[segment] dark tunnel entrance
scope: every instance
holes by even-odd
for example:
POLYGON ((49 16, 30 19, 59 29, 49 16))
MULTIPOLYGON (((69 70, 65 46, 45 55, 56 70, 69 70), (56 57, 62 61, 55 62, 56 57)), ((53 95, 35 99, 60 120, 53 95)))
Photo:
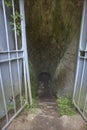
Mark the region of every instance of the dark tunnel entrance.
POLYGON ((51 81, 52 81, 50 73, 46 72, 41 72, 38 77, 39 85, 38 92, 38 96, 41 97, 51 97, 52 95, 51 81))

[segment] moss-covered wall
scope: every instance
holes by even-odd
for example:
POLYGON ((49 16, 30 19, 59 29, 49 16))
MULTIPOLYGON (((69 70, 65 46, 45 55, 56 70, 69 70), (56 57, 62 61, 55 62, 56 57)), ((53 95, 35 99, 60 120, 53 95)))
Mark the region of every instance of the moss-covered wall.
MULTIPOLYGON (((79 34, 80 25, 81 19, 82 10, 83 0, 59 0, 26 0, 25 2, 26 22, 27 35, 28 45, 29 56, 31 63, 32 61, 34 71, 36 74, 37 77, 41 72, 46 72, 50 73, 53 80, 54 81, 56 82, 56 88, 59 88, 59 82, 57 78, 60 76, 59 71, 57 75, 57 69, 61 62, 67 50, 71 44, 72 39, 76 39, 78 39, 79 34), (78 33, 77 38, 74 38, 74 34, 78 33), (54 80, 55 74, 56 76, 56 80, 54 80)), ((73 45, 71 46, 75 46, 75 50, 77 51, 78 41, 76 42, 73 40, 73 45)), ((76 55, 73 57, 76 61, 76 55)), ((53 81, 53 87, 55 83, 53 81)), ((64 73, 63 76, 65 77, 64 73)), ((74 65, 75 66, 76 62, 74 65)), ((61 79, 60 82, 62 81, 61 79)))
POLYGON ((32 62, 33 64, 34 62, 35 70, 38 72, 36 73, 43 71, 47 71, 51 73, 52 76, 55 71, 56 67, 56 63, 59 62, 59 58, 60 59, 64 49, 65 49, 65 46, 63 42, 66 37, 65 29, 63 19, 61 14, 60 3, 59 1, 55 0, 39 0, 33 1, 35 0, 29 0, 29 4, 27 1, 25 4, 27 3, 26 9, 26 13, 27 29, 28 47, 29 53, 30 51, 29 56, 32 62))

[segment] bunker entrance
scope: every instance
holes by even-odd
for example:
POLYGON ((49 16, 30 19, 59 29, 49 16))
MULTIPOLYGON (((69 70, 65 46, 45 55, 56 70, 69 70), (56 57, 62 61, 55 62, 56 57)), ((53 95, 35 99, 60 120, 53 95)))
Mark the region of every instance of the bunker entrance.
MULTIPOLYGON (((33 74, 30 75, 35 75, 35 83, 31 83, 32 90, 35 89, 35 94, 36 94, 38 90, 38 95, 42 95, 46 96, 47 94, 49 97, 51 89, 53 94, 53 95, 58 96, 56 95, 62 96, 66 95, 68 92, 71 96, 73 92, 73 87, 74 75, 76 63, 77 48, 78 44, 79 31, 81 20, 82 12, 83 0, 79 1, 69 0, 71 1, 57 0, 36 0, 38 1, 32 0, 25 1, 26 27, 27 37, 29 57, 29 61, 30 61, 32 65, 32 69, 30 68, 31 72, 33 69, 33 74)), ((34 78, 31 78, 31 82, 33 82, 34 78)))

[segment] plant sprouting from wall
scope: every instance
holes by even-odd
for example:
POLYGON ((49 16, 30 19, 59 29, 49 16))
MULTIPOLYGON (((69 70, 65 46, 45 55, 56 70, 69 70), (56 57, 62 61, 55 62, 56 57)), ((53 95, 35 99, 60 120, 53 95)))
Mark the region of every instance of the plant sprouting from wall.
POLYGON ((15 21, 15 26, 16 24, 15 28, 16 26, 16 33, 18 37, 20 34, 21 28, 20 21, 21 17, 18 11, 17 12, 16 10, 15 15, 11 15, 12 20, 12 22, 10 22, 11 27, 12 25, 12 30, 14 30, 15 29, 14 26, 14 22, 13 21, 15 21))
POLYGON ((8 7, 12 7, 12 1, 10 0, 5 0, 5 5, 8 7))
MULTIPOLYGON (((20 21, 22 17, 21 17, 19 12, 18 9, 18 5, 17 4, 19 3, 14 3, 15 5, 15 14, 11 14, 10 17, 11 17, 10 24, 12 28, 13 32, 16 28, 16 32, 17 36, 19 36, 21 31, 21 25, 20 21)), ((10 8, 10 10, 13 10, 12 7, 13 9, 12 4, 12 0, 5 0, 5 4, 7 8, 10 8)))

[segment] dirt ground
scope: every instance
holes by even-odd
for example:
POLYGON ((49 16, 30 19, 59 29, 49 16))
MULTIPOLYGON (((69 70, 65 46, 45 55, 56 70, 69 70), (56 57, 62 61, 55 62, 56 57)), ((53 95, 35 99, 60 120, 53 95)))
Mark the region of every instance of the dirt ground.
POLYGON ((55 99, 42 99, 39 103, 39 108, 36 108, 32 110, 32 113, 31 111, 27 112, 22 112, 11 124, 7 129, 8 130, 59 130, 57 129, 61 130, 60 128, 59 115, 57 111, 57 105, 55 99))
POLYGON ((38 108, 34 108, 30 110, 26 111, 22 111, 16 119, 14 119, 14 120, 6 130, 87 130, 87 128, 85 123, 81 116, 79 115, 78 114, 72 117, 64 116, 60 117, 60 115, 58 113, 57 108, 58 110, 57 104, 55 98, 51 98, 46 99, 43 99, 39 100, 39 103, 38 108))

